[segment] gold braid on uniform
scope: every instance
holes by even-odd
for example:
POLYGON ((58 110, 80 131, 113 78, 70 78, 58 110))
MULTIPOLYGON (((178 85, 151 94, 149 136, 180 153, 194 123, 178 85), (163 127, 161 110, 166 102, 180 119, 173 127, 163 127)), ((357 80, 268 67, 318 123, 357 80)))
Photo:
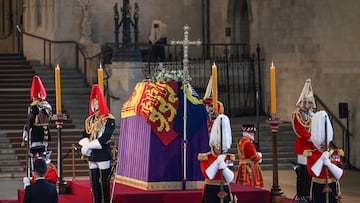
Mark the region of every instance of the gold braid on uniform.
POLYGON ((98 132, 100 130, 101 126, 105 125, 108 118, 113 119, 114 119, 114 116, 112 114, 102 115, 98 118, 95 117, 95 114, 91 115, 85 120, 85 127, 86 133, 90 135, 90 141, 93 141, 96 137, 96 132, 98 132))
POLYGON ((32 102, 31 105, 32 106, 38 105, 42 102, 38 100, 36 100, 32 102))
POLYGON ((308 132, 310 132, 311 128, 311 124, 312 118, 311 116, 308 116, 308 118, 305 122, 304 119, 303 119, 300 111, 299 109, 294 112, 293 111, 292 118, 293 116, 292 122, 292 126, 296 135, 299 137, 300 137, 296 131, 295 129, 294 120, 294 116, 295 116, 297 120, 301 121, 300 124, 304 127, 305 127, 308 132))

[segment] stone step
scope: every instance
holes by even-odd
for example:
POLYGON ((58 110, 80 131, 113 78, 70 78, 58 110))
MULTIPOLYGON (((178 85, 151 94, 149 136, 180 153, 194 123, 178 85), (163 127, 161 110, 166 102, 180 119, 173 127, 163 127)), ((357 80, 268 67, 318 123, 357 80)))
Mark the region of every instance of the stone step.
POLYGON ((10 64, 4 64, 0 63, 0 73, 8 72, 9 73, 14 73, 21 74, 23 70, 23 73, 35 73, 35 72, 30 64, 14 64, 8 63, 10 64))
POLYGON ((17 166, 19 167, 10 166, 2 165, 0 168, 0 173, 5 172, 23 172, 24 170, 24 168, 17 166))
POLYGON ((15 153, 11 153, 13 154, 1 154, 0 156, 0 160, 17 160, 17 157, 15 153))
POLYGON ((23 177, 27 176, 26 175, 26 174, 25 170, 24 172, 14 172, 10 171, 12 172, 0 172, 0 179, 3 180, 18 179, 20 181, 22 181, 23 177))
POLYGON ((30 63, 31 62, 24 60, 26 59, 12 60, 2 60, 4 59, 0 60, 0 65, 29 65, 30 63))
POLYGON ((20 167, 18 166, 22 167, 21 162, 20 162, 17 160, 5 159, 7 160, 1 159, 0 162, 0 166, 9 166, 20 167))

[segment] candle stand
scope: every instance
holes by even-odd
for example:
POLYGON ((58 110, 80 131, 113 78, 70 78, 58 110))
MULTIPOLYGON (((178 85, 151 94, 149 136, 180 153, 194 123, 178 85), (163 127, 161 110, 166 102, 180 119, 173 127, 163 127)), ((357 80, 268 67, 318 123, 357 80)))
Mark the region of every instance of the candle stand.
POLYGON ((56 125, 57 130, 58 142, 57 160, 58 180, 58 188, 59 194, 67 194, 69 193, 69 189, 67 184, 63 177, 62 162, 62 153, 61 155, 62 150, 61 131, 63 125, 63 121, 66 120, 67 120, 67 116, 64 114, 62 114, 61 112, 54 115, 51 118, 51 120, 54 120, 56 125))
POLYGON ((273 115, 272 118, 270 118, 265 122, 270 125, 272 134, 273 154, 273 184, 270 192, 271 196, 271 203, 285 203, 286 199, 286 197, 282 191, 278 183, 278 168, 277 149, 277 135, 279 124, 283 122, 282 121, 273 115))

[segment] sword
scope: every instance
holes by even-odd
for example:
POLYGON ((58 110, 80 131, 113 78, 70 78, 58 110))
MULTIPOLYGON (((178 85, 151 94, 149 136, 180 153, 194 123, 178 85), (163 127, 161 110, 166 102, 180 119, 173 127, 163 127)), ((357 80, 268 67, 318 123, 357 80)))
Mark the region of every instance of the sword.
MULTIPOLYGON (((30 117, 31 119, 30 112, 30 106, 28 106, 27 111, 27 119, 26 123, 24 127, 24 129, 27 133, 27 139, 26 144, 27 142, 26 157, 26 177, 30 178, 31 174, 31 164, 30 149, 30 145, 31 133, 29 132, 30 124, 30 117)), ((25 144, 23 139, 21 146, 23 146, 25 144)))
MULTIPOLYGON (((331 192, 331 188, 329 187, 328 178, 328 169, 329 168, 325 167, 325 178, 326 176, 325 182, 326 180, 325 185, 323 189, 323 193, 326 193, 325 197, 326 199, 326 203, 329 203, 329 193, 331 192)), ((328 144, 327 127, 327 117, 325 114, 325 151, 326 151, 330 150, 328 148, 328 144)))
MULTIPOLYGON (((222 172, 223 169, 220 169, 220 189, 217 195, 220 200, 220 203, 224 203, 224 198, 225 198, 227 194, 224 190, 224 178, 222 172)), ((220 118, 220 153, 223 154, 223 147, 222 149, 223 142, 222 125, 222 118, 220 118)))

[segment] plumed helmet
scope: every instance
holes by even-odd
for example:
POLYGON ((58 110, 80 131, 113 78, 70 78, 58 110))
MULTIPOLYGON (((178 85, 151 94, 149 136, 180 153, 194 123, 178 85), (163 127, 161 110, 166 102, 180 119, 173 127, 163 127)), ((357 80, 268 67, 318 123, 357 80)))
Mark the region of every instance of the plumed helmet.
POLYGON ((232 142, 232 138, 230 122, 229 118, 226 115, 220 114, 214 121, 211 131, 210 135, 209 144, 210 147, 217 147, 221 146, 221 136, 222 138, 222 152, 227 152, 231 147, 232 142))
MULTIPOLYGON (((217 109, 218 113, 223 114, 224 114, 224 106, 222 102, 218 101, 217 104, 217 109)), ((204 99, 203 102, 205 105, 209 105, 213 106, 212 105, 213 100, 210 98, 206 99, 204 99)))
POLYGON ((313 91, 311 83, 311 79, 309 78, 307 78, 302 91, 300 95, 296 104, 296 106, 300 107, 301 108, 316 108, 316 105, 313 91), (309 105, 310 103, 311 105, 311 106, 309 105))
POLYGON ((322 110, 315 113, 312 118, 311 129, 311 135, 310 139, 313 144, 319 149, 321 148, 321 144, 325 142, 325 138, 327 140, 327 144, 331 142, 333 139, 333 130, 329 117, 325 111, 322 110))
POLYGON ((98 110, 101 115, 109 114, 109 109, 105 100, 104 96, 100 87, 98 86, 100 85, 93 85, 92 88, 90 96, 89 110, 89 114, 91 115, 93 114, 98 110))
POLYGON ((30 95, 30 99, 40 99, 45 100, 47 98, 47 94, 42 82, 39 76, 35 75, 33 78, 31 88, 30 95))

